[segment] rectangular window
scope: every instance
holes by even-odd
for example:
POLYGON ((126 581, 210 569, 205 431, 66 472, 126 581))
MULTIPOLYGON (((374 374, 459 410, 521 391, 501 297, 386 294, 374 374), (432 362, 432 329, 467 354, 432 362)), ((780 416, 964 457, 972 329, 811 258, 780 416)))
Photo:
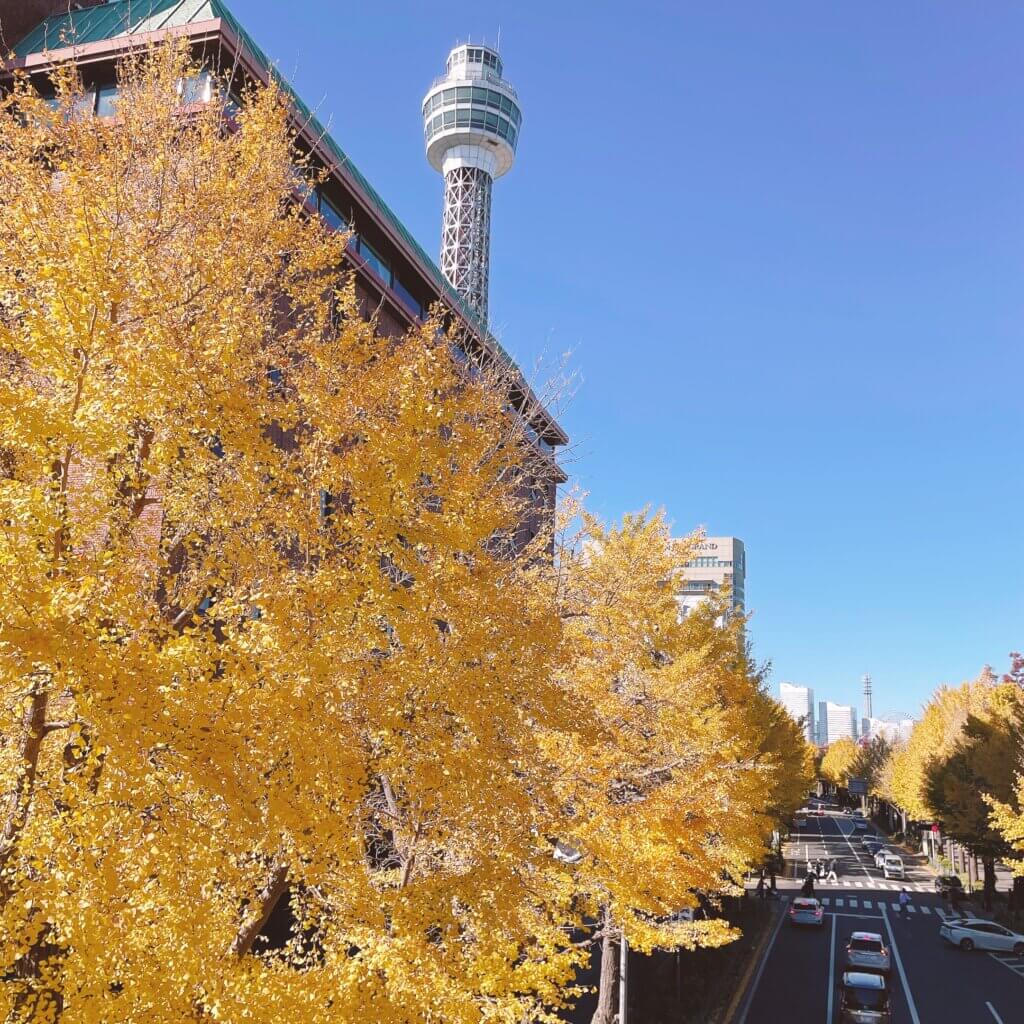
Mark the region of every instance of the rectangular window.
POLYGON ((359 254, 363 257, 365 261, 378 275, 384 282, 390 286, 391 282, 391 273, 390 268, 384 259, 370 246, 366 243, 364 239, 359 238, 359 254))
POLYGON ((203 71, 197 75, 182 79, 179 83, 179 93, 182 104, 187 105, 210 101, 212 81, 209 72, 203 71))
POLYGON ((472 110, 471 125, 474 127, 481 128, 485 127, 485 113, 482 111, 472 110))
POLYGON ((470 111, 468 108, 465 108, 457 110, 456 122, 457 126, 469 126, 470 122, 470 111))
POLYGON ((486 125, 490 128, 496 130, 498 126, 498 118, 496 114, 488 112, 486 115, 486 125))
POLYGON ((458 87, 456 90, 458 101, 464 101, 468 102, 472 100, 472 87, 458 87))
POLYGON ((443 123, 445 127, 452 126, 455 122, 455 110, 448 110, 443 113, 443 123))
POLYGON ((424 313, 422 304, 408 291, 396 275, 394 279, 392 287, 398 296, 414 315, 419 318, 423 318, 424 313))
POLYGON ((333 203, 321 194, 319 197, 319 211, 325 222, 332 228, 336 230, 343 230, 347 228, 347 223, 344 217, 333 203))
POLYGON ((475 103, 486 104, 488 97, 488 90, 480 87, 472 87, 472 101, 475 103))
POLYGON ((118 92, 118 88, 115 84, 99 87, 98 93, 97 108, 96 112, 99 116, 106 117, 113 116, 115 109, 118 92))
POLYGON ((456 89, 445 89, 442 94, 444 106, 452 104, 456 101, 456 89))

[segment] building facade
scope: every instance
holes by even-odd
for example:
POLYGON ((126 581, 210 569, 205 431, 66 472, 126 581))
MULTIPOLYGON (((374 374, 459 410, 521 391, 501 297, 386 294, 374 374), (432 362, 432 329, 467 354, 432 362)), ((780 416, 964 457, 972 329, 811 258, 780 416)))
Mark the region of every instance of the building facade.
MULTIPOLYGON (((471 308, 301 99, 284 82, 280 83, 294 108, 298 147, 308 156, 313 169, 326 171, 327 178, 305 201, 310 215, 319 215, 333 228, 351 233, 347 256, 364 316, 375 316, 382 335, 398 337, 424 320, 431 309, 442 308, 447 326, 462 347, 459 357, 500 366, 507 384, 510 408, 518 415, 536 453, 522 484, 535 511, 521 529, 525 540, 553 518, 557 484, 567 479, 555 460, 557 451, 569 438, 538 399, 516 365, 489 331, 481 317, 471 308)), ((117 94, 117 62, 125 53, 170 37, 186 39, 196 57, 214 72, 230 73, 229 89, 239 94, 245 85, 269 82, 273 64, 220 0, 87 0, 69 5, 67 0, 16 0, 0 7, 0 35, 14 56, 0 66, 0 83, 16 69, 28 74, 41 94, 51 88, 47 72, 58 63, 77 63, 95 116, 110 116, 117 94)), ((182 84, 190 102, 213 102, 210 79, 182 84)))
POLYGON ((745 606, 745 584, 746 570, 745 549, 742 540, 734 537, 707 537, 695 547, 693 557, 686 565, 678 597, 681 613, 684 617, 714 594, 728 589, 730 595, 730 606, 732 614, 743 614, 745 606))
POLYGON ((842 738, 857 739, 856 709, 852 706, 837 704, 830 701, 820 701, 818 707, 818 745, 826 746, 842 738))
POLYGON ((817 736, 815 721, 814 693, 812 688, 783 682, 780 685, 780 702, 794 721, 802 722, 805 739, 810 743, 815 743, 817 736))

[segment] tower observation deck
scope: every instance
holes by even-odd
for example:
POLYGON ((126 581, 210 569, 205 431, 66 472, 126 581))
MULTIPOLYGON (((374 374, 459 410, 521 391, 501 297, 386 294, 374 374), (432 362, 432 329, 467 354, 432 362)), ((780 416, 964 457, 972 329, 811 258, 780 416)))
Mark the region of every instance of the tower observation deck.
POLYGON ((491 193, 493 181, 512 168, 522 116, 515 91, 502 77, 502 63, 496 49, 482 45, 466 44, 455 47, 448 56, 446 74, 433 83, 422 104, 427 161, 444 176, 445 189, 440 261, 443 274, 486 327, 488 312, 488 297, 491 193))

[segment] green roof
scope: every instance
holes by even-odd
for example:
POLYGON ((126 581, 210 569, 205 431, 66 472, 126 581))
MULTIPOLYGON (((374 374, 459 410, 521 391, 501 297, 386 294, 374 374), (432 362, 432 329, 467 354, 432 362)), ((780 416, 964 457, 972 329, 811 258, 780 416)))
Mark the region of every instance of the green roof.
MULTIPOLYGON (((219 19, 227 23, 268 72, 273 69, 273 63, 245 30, 221 0, 108 0, 102 4, 49 17, 43 21, 16 45, 13 56, 20 57, 76 45, 83 45, 219 19)), ((299 117, 312 135, 318 138, 373 203, 379 215, 418 257, 431 275, 438 289, 511 365, 516 364, 465 303, 417 241, 286 81, 277 76, 295 105, 299 117)))

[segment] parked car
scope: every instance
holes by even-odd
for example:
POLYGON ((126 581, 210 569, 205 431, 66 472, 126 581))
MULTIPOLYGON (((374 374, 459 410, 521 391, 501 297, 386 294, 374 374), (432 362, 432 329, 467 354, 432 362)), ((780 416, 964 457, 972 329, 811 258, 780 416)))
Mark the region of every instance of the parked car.
POLYGON ((901 880, 905 878, 905 872, 904 863, 901 857, 889 853, 884 859, 882 865, 883 875, 885 879, 897 879, 901 880))
POLYGON ((848 972, 843 974, 838 984, 838 1024, 888 1024, 892 1021, 888 988, 885 979, 877 974, 858 972, 848 972))
POLYGON ((1024 935, 1013 932, 1001 925, 987 920, 967 917, 944 920, 940 928, 940 935, 953 945, 965 951, 976 949, 994 951, 1011 952, 1016 956, 1024 956, 1024 935))
POLYGON ((952 895, 954 890, 959 894, 963 894, 963 887, 961 879, 955 875, 940 875, 935 878, 934 885, 935 891, 945 895, 952 895))
POLYGON ((816 898, 799 897, 794 899, 790 907, 789 916, 790 923, 795 925, 801 924, 821 926, 823 922, 824 910, 823 905, 816 898))
POLYGON ((868 826, 866 821, 862 818, 857 818, 855 817, 853 822, 855 831, 867 831, 868 826))
POLYGON ((891 968, 890 953, 883 940, 881 934, 864 931, 854 931, 846 947, 846 958, 845 965, 848 970, 875 972, 887 975, 891 968))

